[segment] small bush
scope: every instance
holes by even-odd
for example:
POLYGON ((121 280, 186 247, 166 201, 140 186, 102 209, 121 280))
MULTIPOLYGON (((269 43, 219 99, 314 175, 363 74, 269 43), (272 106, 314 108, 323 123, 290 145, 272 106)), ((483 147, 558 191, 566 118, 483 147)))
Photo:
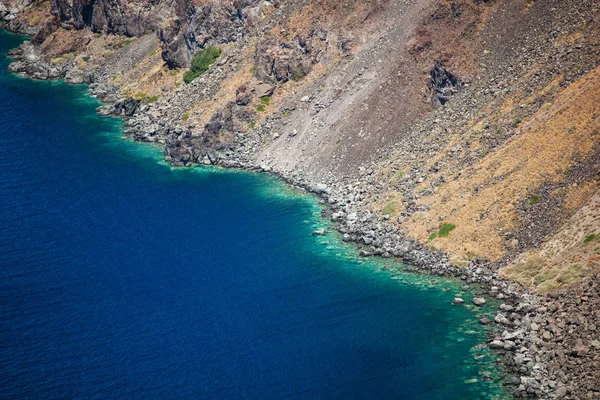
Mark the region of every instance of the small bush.
POLYGON ((102 54, 104 58, 108 58, 112 56, 113 54, 114 53, 110 50, 107 50, 102 53, 102 54))
POLYGON ((269 105, 271 100, 271 97, 269 96, 264 96, 260 98, 261 103, 265 105, 269 105))
POLYGON ((439 228, 438 235, 440 237, 448 237, 449 233, 456 228, 456 226, 452 224, 448 223, 444 223, 440 229, 439 228))
POLYGON ((253 74, 255 72, 255 68, 253 67, 252 66, 249 70, 249 73, 253 74))
POLYGON ((437 237, 438 233, 436 232, 434 232, 430 234, 428 238, 428 241, 432 241, 433 240, 437 237))
POLYGON ((252 129, 256 126, 256 121, 252 121, 251 123, 250 121, 249 128, 252 129))
POLYGON ((189 120, 190 116, 189 113, 184 113, 182 116, 182 121, 185 122, 188 120, 189 120))
POLYGON ((256 106, 256 110, 260 112, 264 112, 265 110, 265 109, 264 105, 260 104, 256 106))
POLYGON ((596 234, 592 234, 590 235, 585 237, 584 242, 584 244, 587 244, 593 241, 597 238, 597 236, 596 234))
POLYGON ((133 43, 134 39, 135 38, 129 38, 123 41, 119 44, 119 48, 122 48, 128 46, 132 43, 133 43))
POLYGON ((146 103, 144 104, 149 104, 154 102, 157 101, 160 96, 159 95, 149 96, 145 93, 141 92, 134 95, 133 98, 140 101, 146 103))
POLYGON ((540 199, 540 196, 538 195, 533 195, 529 198, 528 202, 530 205, 534 205, 538 203, 540 199))
POLYGON ((95 33, 94 36, 96 38, 100 38, 102 37, 102 33, 95 33))
POLYGON ((194 56, 192 60, 190 68, 184 75, 184 82, 188 84, 208 70, 209 68, 216 60, 221 54, 221 49, 213 46, 209 46, 197 52, 194 56))

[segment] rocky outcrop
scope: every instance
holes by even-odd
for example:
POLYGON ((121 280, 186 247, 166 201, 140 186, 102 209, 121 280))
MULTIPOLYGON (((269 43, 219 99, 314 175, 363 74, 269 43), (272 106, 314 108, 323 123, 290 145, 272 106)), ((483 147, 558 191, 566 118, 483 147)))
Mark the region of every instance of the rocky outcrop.
POLYGON ((110 33, 131 36, 139 36, 148 30, 157 29, 162 21, 172 14, 170 2, 161 2, 137 0, 133 1, 115 0, 52 0, 51 13, 61 19, 63 25, 79 29, 89 27, 93 32, 110 33))
POLYGON ((5 21, 10 21, 14 19, 24 8, 32 4, 34 0, 0 0, 0 21, 4 20, 5 21))
MULTIPOLYGON (((174 4, 176 17, 167 21, 159 32, 159 37, 163 45, 163 59, 172 68, 177 68, 187 66, 193 55, 198 49, 211 45, 216 45, 236 41, 242 38, 250 27, 256 23, 262 14, 260 0, 242 0, 216 1, 212 0, 196 6, 188 0, 176 0, 174 4)), ((272 7, 279 2, 268 3, 268 7, 272 7)))
POLYGON ((462 84, 458 77, 448 71, 442 61, 437 61, 430 72, 430 77, 429 88, 431 92, 431 102, 434 107, 440 106, 446 104, 450 97, 458 92, 462 86, 462 84))
POLYGON ((29 77, 41 80, 63 78, 69 69, 68 65, 52 65, 43 61, 36 47, 31 42, 26 42, 19 47, 19 48, 12 50, 9 54, 13 61, 8 68, 12 72, 17 72, 29 77))
POLYGON ((254 73, 257 78, 263 81, 273 83, 284 83, 291 79, 296 80, 300 79, 309 73, 312 67, 312 62, 310 58, 295 47, 289 44, 272 39, 269 39, 262 42, 257 45, 254 59, 254 73))

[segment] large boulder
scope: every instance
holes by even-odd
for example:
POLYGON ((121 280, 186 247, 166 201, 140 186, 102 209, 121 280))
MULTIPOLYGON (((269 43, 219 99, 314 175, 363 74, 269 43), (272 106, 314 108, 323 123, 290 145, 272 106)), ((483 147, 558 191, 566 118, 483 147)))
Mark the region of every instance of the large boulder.
POLYGON ((284 83, 291 79, 300 79, 309 73, 312 67, 312 62, 310 58, 291 45, 273 39, 269 39, 257 44, 254 59, 254 75, 260 80, 271 83, 284 83))

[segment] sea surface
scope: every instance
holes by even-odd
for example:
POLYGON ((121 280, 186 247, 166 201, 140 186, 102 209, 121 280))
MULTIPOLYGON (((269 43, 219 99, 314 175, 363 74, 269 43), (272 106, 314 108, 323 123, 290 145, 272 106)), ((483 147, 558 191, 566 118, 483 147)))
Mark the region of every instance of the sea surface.
POLYGON ((162 152, 156 147, 132 142, 123 137, 121 120, 96 116, 98 101, 90 97, 86 87, 31 80, 7 73, 7 50, 18 45, 24 38, 0 31, 0 399, 497 399, 502 397, 494 356, 476 346, 487 339, 475 317, 485 311, 450 305, 454 296, 462 295, 460 282, 414 276, 386 261, 362 260, 331 231, 326 237, 312 237, 312 230, 328 226, 321 218, 318 200, 291 189, 269 176, 204 167, 174 169, 162 162, 162 152))

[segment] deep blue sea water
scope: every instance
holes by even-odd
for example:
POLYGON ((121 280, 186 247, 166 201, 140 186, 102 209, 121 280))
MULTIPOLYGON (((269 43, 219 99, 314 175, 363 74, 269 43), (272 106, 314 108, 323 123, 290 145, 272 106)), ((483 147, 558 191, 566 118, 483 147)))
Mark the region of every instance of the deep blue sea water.
POLYGON ((495 376, 493 354, 475 362, 476 345, 486 340, 470 308, 449 305, 461 286, 455 281, 431 281, 400 272, 382 271, 382 262, 361 260, 332 234, 322 238, 311 237, 311 230, 324 226, 316 199, 299 194, 267 176, 209 168, 173 169, 161 162, 160 150, 123 139, 120 120, 100 117, 93 112, 98 105, 84 86, 70 86, 57 82, 36 82, 6 73, 6 52, 24 39, 0 32, 0 398, 5 399, 184 399, 488 399, 502 396, 497 381, 485 382, 482 373, 495 376))

